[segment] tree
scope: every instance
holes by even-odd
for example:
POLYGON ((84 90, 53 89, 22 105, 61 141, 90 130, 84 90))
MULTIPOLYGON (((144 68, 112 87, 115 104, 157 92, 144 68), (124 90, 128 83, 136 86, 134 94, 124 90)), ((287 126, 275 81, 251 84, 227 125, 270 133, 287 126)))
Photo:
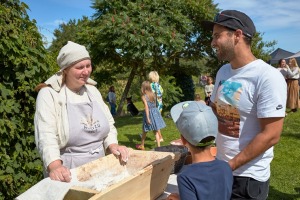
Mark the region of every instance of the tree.
POLYGON ((66 45, 68 41, 72 41, 74 42, 81 43, 80 38, 81 38, 81 34, 84 29, 88 28, 89 18, 83 15, 82 19, 78 19, 77 21, 74 19, 69 20, 69 22, 60 24, 59 28, 55 29, 53 34, 55 38, 52 42, 52 43, 48 50, 51 52, 58 54, 59 50, 65 45, 66 45))
MULTIPOLYGON (((84 15, 82 18, 77 20, 73 19, 69 20, 69 22, 60 24, 59 28, 55 29, 53 34, 55 38, 52 43, 48 49, 56 58, 59 52, 59 51, 63 46, 67 44, 68 41, 72 41, 80 44, 86 46, 86 47, 90 53, 90 42, 89 37, 90 29, 92 28, 90 19, 84 15)), ((100 87, 103 85, 109 85, 116 81, 114 74, 121 72, 114 67, 112 63, 105 61, 96 64, 92 62, 93 68, 92 78, 98 82, 98 86, 100 87)), ((94 61, 93 57, 91 61, 94 61)))
MULTIPOLYGON (((68 35, 68 38, 72 38, 84 45, 89 49, 93 61, 94 71, 93 75, 98 84, 111 84, 121 76, 128 78, 122 95, 118 111, 120 114, 125 99, 134 81, 135 76, 139 76, 143 79, 147 79, 147 73, 152 70, 158 71, 161 76, 175 76, 179 74, 183 74, 191 80, 191 76, 209 72, 213 76, 222 63, 217 60, 210 45, 211 39, 211 31, 202 30, 201 20, 211 20, 218 10, 215 4, 210 0, 197 1, 199 0, 179 1, 162 0, 152 1, 148 0, 144 1, 139 0, 135 1, 118 0, 114 1, 100 0, 94 0, 92 6, 95 10, 95 14, 91 20, 79 20, 75 26, 73 21, 68 22, 68 27, 61 28, 62 33, 57 35, 57 40, 66 40, 62 35, 68 35)), ((253 47, 256 53, 261 55, 265 53, 264 48, 272 44, 261 42, 262 38, 258 35, 257 39, 253 47)), ((182 100, 190 99, 193 91, 193 85, 190 85, 190 91, 188 96, 180 97, 180 93, 172 93, 182 100)), ((182 82, 175 79, 173 83, 178 82, 182 82)))
POLYGON ((26 12, 27 5, 16 0, 1 0, 0 11, 0 65, 1 69, 0 78, 0 158, 0 199, 12 199, 22 192, 30 187, 42 178, 42 164, 38 154, 35 148, 34 137, 33 119, 35 107, 35 99, 36 95, 34 88, 48 73, 52 69, 50 63, 51 58, 47 54, 42 42, 42 38, 37 29, 35 22, 30 20, 26 12))
POLYGON ((149 0, 143 1, 139 0, 135 1, 128 1, 120 0, 112 1, 100 0, 102 1, 94 0, 93 7, 96 12, 90 26, 90 32, 86 35, 89 35, 90 47, 93 59, 96 64, 105 61, 114 63, 116 69, 120 72, 129 72, 128 80, 122 96, 118 111, 120 113, 133 79, 138 74, 146 74, 147 71, 156 70, 161 74, 172 71, 174 66, 174 60, 183 57, 196 57, 203 56, 199 50, 204 47, 195 45, 200 44, 202 40, 196 39, 202 35, 202 31, 200 27, 200 21, 209 17, 215 12, 215 5, 209 0, 199 1, 195 0, 187 1, 174 0, 176 1, 165 0, 155 1, 149 0), (149 66, 145 61, 151 60, 149 66))

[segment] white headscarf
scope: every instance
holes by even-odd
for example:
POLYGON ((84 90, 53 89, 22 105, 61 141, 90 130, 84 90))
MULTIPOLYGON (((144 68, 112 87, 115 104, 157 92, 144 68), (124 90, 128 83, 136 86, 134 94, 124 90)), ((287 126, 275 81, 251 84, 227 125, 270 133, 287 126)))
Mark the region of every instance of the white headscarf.
MULTIPOLYGON (((52 76, 45 82, 46 84, 51 86, 55 91, 60 91, 60 90, 62 86, 63 70, 83 60, 90 59, 89 53, 88 52, 84 46, 78 44, 71 41, 69 41, 66 45, 62 47, 58 55, 57 59, 57 63, 60 67, 60 69, 57 73, 52 76)), ((94 85, 98 84, 96 82, 89 78, 87 81, 88 84, 94 85)))

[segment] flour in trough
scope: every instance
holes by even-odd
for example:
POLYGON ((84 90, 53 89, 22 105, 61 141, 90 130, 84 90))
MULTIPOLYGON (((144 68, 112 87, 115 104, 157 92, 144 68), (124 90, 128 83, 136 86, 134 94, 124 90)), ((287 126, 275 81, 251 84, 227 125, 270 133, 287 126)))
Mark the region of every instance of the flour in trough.
POLYGON ((81 181, 76 178, 74 179, 76 180, 72 180, 74 186, 76 186, 88 188, 96 190, 101 191, 106 188, 121 181, 122 180, 130 176, 129 172, 128 171, 125 165, 124 170, 120 171, 112 171, 108 170, 105 172, 103 171, 95 173, 90 173, 88 179, 81 181))

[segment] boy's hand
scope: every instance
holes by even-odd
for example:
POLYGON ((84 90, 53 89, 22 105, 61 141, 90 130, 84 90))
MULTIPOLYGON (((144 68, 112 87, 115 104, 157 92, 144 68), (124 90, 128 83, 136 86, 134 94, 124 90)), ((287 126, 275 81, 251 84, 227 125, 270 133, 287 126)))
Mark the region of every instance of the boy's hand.
POLYGON ((166 200, 180 200, 180 197, 178 193, 171 193, 167 198, 166 200))

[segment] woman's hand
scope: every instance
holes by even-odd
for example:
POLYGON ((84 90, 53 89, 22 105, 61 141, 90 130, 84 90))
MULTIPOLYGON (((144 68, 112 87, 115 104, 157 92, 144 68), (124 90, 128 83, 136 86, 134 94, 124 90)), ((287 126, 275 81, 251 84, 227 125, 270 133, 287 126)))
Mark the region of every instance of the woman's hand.
POLYGON ((180 197, 178 193, 171 193, 167 198, 166 200, 180 200, 180 197))
POLYGON ((120 161, 124 162, 125 164, 128 160, 129 156, 129 149, 125 146, 121 146, 117 144, 112 144, 110 145, 109 146, 110 152, 112 153, 117 157, 119 157, 120 161))
POLYGON ((66 167, 62 165, 62 161, 60 160, 56 160, 49 164, 48 168, 49 174, 49 176, 51 180, 55 180, 63 182, 70 182, 71 180, 71 174, 70 170, 66 167))

